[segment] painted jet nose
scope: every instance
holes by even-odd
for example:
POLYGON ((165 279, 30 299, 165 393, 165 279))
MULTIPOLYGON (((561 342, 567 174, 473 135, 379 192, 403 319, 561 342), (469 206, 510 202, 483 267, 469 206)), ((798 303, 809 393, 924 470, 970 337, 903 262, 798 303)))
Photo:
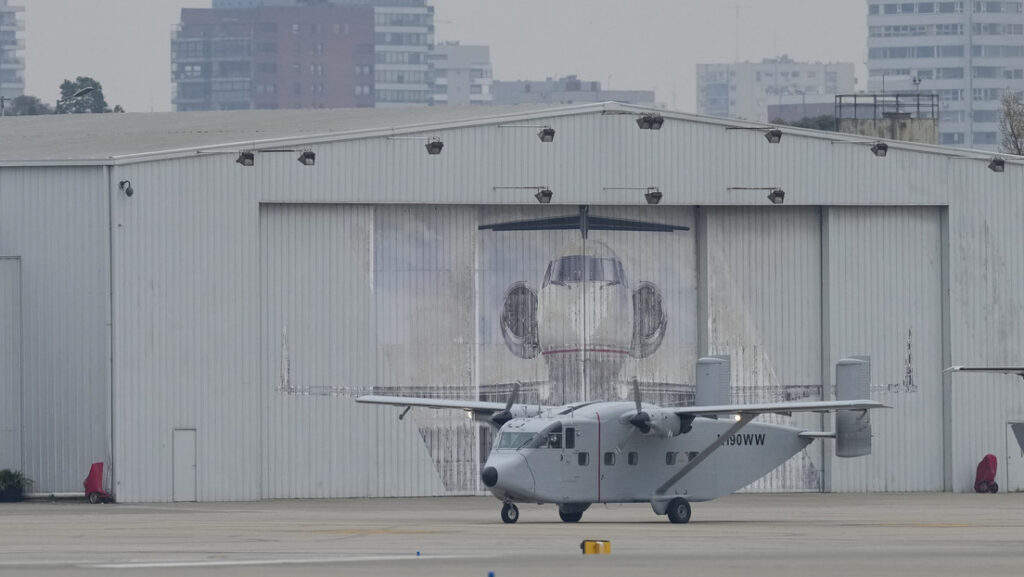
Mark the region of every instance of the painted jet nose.
POLYGON ((483 469, 481 476, 484 485, 488 487, 492 487, 496 485, 498 478, 498 473, 495 467, 489 466, 483 469))

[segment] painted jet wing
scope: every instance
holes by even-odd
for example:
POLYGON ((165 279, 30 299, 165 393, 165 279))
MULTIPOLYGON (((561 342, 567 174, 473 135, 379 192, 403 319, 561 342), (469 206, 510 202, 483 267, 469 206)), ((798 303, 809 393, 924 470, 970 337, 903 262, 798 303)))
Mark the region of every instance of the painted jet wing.
POLYGON ((882 403, 870 400, 860 400, 824 401, 808 401, 750 404, 680 407, 662 409, 676 413, 681 417, 736 415, 781 414, 789 415, 795 412, 830 412, 838 410, 862 410, 878 408, 892 408, 882 403))
POLYGON ((944 372, 985 372, 1011 374, 1015 374, 1024 378, 1024 367, 982 367, 960 366, 953 366, 946 369, 944 372))

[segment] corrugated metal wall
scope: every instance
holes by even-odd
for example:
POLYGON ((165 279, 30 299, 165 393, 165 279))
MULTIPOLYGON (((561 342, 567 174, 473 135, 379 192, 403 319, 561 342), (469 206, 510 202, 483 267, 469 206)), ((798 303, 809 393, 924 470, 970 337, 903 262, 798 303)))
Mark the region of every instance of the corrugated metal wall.
MULTIPOLYGON (((756 403, 821 399, 821 239, 820 212, 817 208, 752 207, 748 208, 705 208, 707 233, 707 308, 708 354, 729 354, 732 364, 732 398, 735 403, 756 403)), ((822 489, 823 462, 820 442, 810 446, 781 467, 750 486, 754 491, 817 491, 822 489)), ((800 426, 813 430, 821 430, 821 418, 811 414, 791 417, 763 416, 758 421, 800 426)))
MULTIPOLYGON (((984 161, 891 148, 887 159, 873 157, 866 144, 836 143, 787 132, 779 145, 768 144, 759 131, 731 130, 720 124, 669 119, 660 131, 638 131, 633 114, 594 113, 521 119, 557 128, 555 143, 541 144, 531 129, 493 124, 426 131, 446 142, 441 156, 426 155, 422 141, 376 138, 315 145, 317 166, 301 167, 290 153, 259 153, 254 168, 241 168, 228 153, 114 166, 109 179, 99 168, 0 170, 0 255, 22 258, 23 464, 41 491, 77 490, 89 462, 106 459, 111 315, 114 323, 113 432, 118 496, 127 502, 171 499, 171 434, 175 428, 196 428, 199 500, 252 499, 277 495, 433 494, 446 478, 415 443, 443 448, 443 462, 466 462, 465 433, 424 435, 424 431, 476 430, 433 414, 396 428, 393 411, 349 407, 344 397, 321 403, 277 392, 284 363, 296 374, 309 369, 297 360, 310 350, 333 351, 350 337, 315 316, 300 331, 290 317, 311 314, 294 301, 321 298, 301 282, 309 276, 358 292, 345 266, 408 283, 396 259, 428 259, 418 277, 431 278, 445 303, 472 282, 480 295, 497 295, 515 281, 540 282, 533 259, 499 275, 487 274, 481 254, 536 253, 534 241, 496 234, 430 239, 431 230, 516 214, 571 214, 577 205, 630 207, 619 214, 691 222, 694 205, 707 210, 708 246, 702 255, 684 241, 638 237, 611 240, 636 281, 663 275, 662 285, 674 287, 680 319, 701 307, 717 320, 743 304, 779 382, 821 383, 841 355, 871 354, 875 391, 898 409, 875 414, 875 454, 867 460, 823 459, 834 490, 940 489, 945 476, 956 490, 967 490, 976 462, 985 452, 1005 453, 1005 421, 1024 419, 1024 389, 1012 378, 977 375, 940 376, 947 363, 1020 364, 1024 346, 1019 289, 1024 283, 1022 172, 1011 162, 1003 175, 989 172, 984 161), (354 245, 331 267, 322 263, 316 242, 350 242, 340 229, 367 231, 357 211, 374 208, 369 253, 354 245), (714 256, 724 265, 738 288, 729 301, 699 285, 693 262, 714 256), (323 457, 343 455, 362 442, 350 433, 384 440, 364 473, 329 468, 323 457), (817 320, 827 348, 815 363, 799 323, 814 324, 815 308, 829 313, 817 320), (374 247, 409 230, 424 247, 419 253, 377 251, 374 247), (799 309, 796 294, 813 299, 814 250, 820 250, 823 301, 799 309), (743 186, 785 188, 785 210, 767 206, 763 190, 727 190, 743 186), (554 205, 539 208, 530 187, 544 186, 552 187, 554 205), (642 193, 655 185, 665 194, 661 206, 646 207, 642 193), (365 205, 349 215, 339 208, 287 206, 314 203, 365 205), (302 465, 329 480, 315 482, 285 468, 302 465), (127 199, 114 184, 130 178, 136 194, 127 199), (906 367, 912 364, 915 393, 892 392, 908 385, 906 367), (948 310, 943 310, 943 281, 948 278, 948 310), (114 315, 110 312, 109 279, 114 280, 114 315), (838 208, 849 205, 880 206, 872 211, 838 208), (758 208, 716 212, 721 205, 758 208), (418 204, 409 212, 387 204, 418 204), (112 248, 107 213, 114 214, 112 248), (941 224, 948 204, 948 235, 941 224), (708 290, 704 304, 692 295, 708 290)), ((544 361, 510 358, 483 299, 451 321, 431 344, 425 332, 402 337, 405 318, 420 328, 439 324, 429 312, 402 306, 364 310, 380 328, 371 369, 333 358, 309 376, 359 389, 364 378, 412 383, 413 372, 381 353, 408 355, 431 369, 433 384, 461 377, 482 393, 490 373, 537 381, 546 373, 544 361), (452 363, 430 364, 431 351, 455 357, 452 363)), ((676 333, 671 324, 664 346, 650 361, 623 366, 622 375, 657 381, 689 380, 699 331, 676 333)), ((736 345, 733 374, 748 380, 767 369, 736 345)), ((793 470, 783 469, 764 489, 792 486, 793 470)), ((451 475, 457 487, 469 482, 464 464, 451 475)), ((544 241, 559 246, 571 240, 568 233, 544 241)), ((733 343, 722 331, 705 343, 733 343)), ((698 329, 711 335, 717 322, 698 329)))
POLYGON ((24 473, 35 481, 32 492, 79 492, 92 462, 110 462, 109 328, 110 316, 110 287, 107 179, 103 168, 5 168, 0 171, 0 256, 20 259, 21 467, 24 473))
POLYGON ((853 459, 831 458, 832 489, 838 491, 934 491, 943 489, 943 409, 941 208, 872 208, 827 208, 827 259, 826 302, 829 320, 827 335, 830 365, 849 355, 871 356, 871 397, 894 408, 871 412, 874 438, 871 456, 853 459))
POLYGON ((18 258, 0 257, 0 469, 22 470, 22 455, 21 450, 22 438, 21 414, 22 410, 21 347, 21 283, 20 262, 18 258))

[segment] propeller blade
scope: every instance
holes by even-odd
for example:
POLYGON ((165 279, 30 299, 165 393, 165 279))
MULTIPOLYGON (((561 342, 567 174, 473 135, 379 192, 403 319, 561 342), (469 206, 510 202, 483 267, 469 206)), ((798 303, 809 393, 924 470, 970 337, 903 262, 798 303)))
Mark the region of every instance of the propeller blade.
POLYGON ((511 412, 511 408, 515 403, 518 397, 520 385, 521 384, 518 380, 513 386, 513 389, 506 403, 505 409, 494 413, 491 417, 491 421, 499 427, 503 426, 508 421, 512 420, 513 416, 511 412))
POLYGON ((633 380, 633 388, 636 410, 638 415, 642 412, 641 397, 640 398, 639 382, 635 377, 633 380))
POLYGON ((649 423, 651 419, 650 415, 642 410, 642 406, 638 380, 634 377, 633 382, 633 389, 636 408, 636 415, 630 418, 629 422, 641 432, 645 434, 650 432, 651 428, 649 423))

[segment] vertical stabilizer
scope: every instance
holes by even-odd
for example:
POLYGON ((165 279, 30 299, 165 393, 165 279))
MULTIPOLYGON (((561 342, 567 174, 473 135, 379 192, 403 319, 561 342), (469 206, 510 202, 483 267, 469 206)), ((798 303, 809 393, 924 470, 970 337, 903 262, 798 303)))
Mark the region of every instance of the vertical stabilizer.
POLYGON ((731 404, 731 366, 730 357, 726 355, 703 357, 698 360, 696 366, 696 391, 695 406, 714 406, 731 404))
MULTIPOLYGON (((869 410, 841 410, 836 412, 836 456, 841 457, 854 457, 871 455, 871 430, 869 410)), ((857 400, 870 398, 870 357, 852 357, 841 359, 836 366, 836 400, 857 400)))

